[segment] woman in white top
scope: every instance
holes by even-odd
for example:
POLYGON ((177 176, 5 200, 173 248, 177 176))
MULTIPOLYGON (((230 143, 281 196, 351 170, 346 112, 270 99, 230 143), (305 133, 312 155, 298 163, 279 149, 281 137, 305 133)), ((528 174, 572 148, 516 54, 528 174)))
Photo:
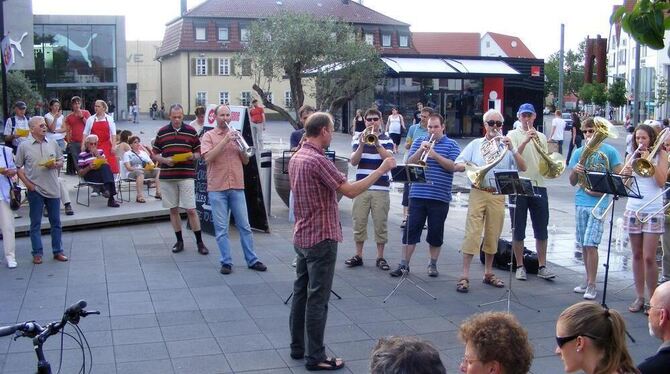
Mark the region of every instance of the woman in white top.
POLYGON ((390 136, 392 140, 394 145, 393 152, 396 153, 401 140, 402 131, 406 128, 405 127, 403 116, 399 114, 397 108, 393 107, 391 111, 391 115, 387 118, 387 129, 390 136))
POLYGON ((129 179, 136 180, 136 189, 137 193, 136 202, 141 203, 145 203, 146 201, 143 192, 144 178, 154 178, 156 183, 156 190, 160 191, 159 179, 157 178, 158 172, 148 153, 144 149, 140 142, 139 136, 131 136, 128 140, 130 144, 130 150, 123 155, 123 166, 122 171, 126 174, 121 177, 129 179))
POLYGON ((15 268, 17 264, 15 257, 15 234, 14 213, 10 207, 10 194, 11 186, 10 179, 16 175, 17 171, 14 161, 12 150, 11 148, 0 145, 0 152, 3 154, 0 157, 0 231, 3 236, 3 243, 5 259, 9 268, 15 268))
POLYGON ((108 109, 107 104, 104 100, 96 100, 94 108, 95 108, 95 114, 89 117, 86 123, 83 134, 87 137, 92 134, 98 136, 98 148, 102 150, 112 170, 112 173, 117 174, 119 173, 119 165, 114 150, 114 144, 116 136, 116 127, 113 118, 106 113, 108 109))
POLYGON ((54 98, 49 101, 49 107, 50 111, 46 113, 44 117, 48 127, 48 131, 46 136, 49 141, 54 140, 56 142, 64 153, 66 147, 65 140, 65 134, 66 130, 63 126, 64 117, 61 110, 61 105, 59 100, 54 98))
POLYGON ((629 154, 622 174, 635 175, 642 199, 628 198, 624 215, 624 229, 629 235, 633 258, 633 270, 635 290, 637 297, 629 307, 629 312, 640 312, 645 306, 645 284, 650 298, 657 285, 657 278, 656 251, 660 236, 664 231, 664 212, 662 211, 663 199, 658 197, 666 181, 668 168, 668 154, 662 147, 651 161, 655 168, 655 174, 650 177, 642 177, 633 173, 631 158, 646 158, 656 141, 657 136, 653 128, 647 125, 639 125, 635 130, 633 140, 633 153, 629 154), (646 207, 642 207, 654 199, 657 198, 646 207), (638 216, 647 221, 641 222, 638 216), (639 152, 634 151, 640 146, 639 152))

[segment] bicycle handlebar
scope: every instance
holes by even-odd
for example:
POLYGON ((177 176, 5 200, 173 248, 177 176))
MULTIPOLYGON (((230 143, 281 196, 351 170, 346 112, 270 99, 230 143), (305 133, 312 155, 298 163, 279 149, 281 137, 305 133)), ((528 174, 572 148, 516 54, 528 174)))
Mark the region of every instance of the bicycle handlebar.
POLYGON ((14 334, 18 332, 23 333, 23 336, 34 336, 39 335, 46 331, 52 332, 48 335, 56 334, 68 321, 77 325, 80 317, 84 317, 90 314, 101 314, 97 311, 87 311, 83 309, 87 306, 86 301, 80 300, 67 308, 64 313, 61 321, 51 323, 44 327, 41 326, 34 321, 29 321, 13 325, 5 326, 0 327, 0 337, 14 334))
POLYGON ((42 328, 37 323, 30 321, 32 322, 26 322, 10 326, 0 327, 0 336, 7 336, 13 334, 18 331, 26 333, 37 333, 41 332, 42 328))

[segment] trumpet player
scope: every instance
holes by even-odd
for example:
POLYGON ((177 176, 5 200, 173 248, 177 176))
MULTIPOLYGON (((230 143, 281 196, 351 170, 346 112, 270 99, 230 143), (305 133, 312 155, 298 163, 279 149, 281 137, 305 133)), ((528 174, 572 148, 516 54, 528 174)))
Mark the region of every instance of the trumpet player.
POLYGON ((517 266, 515 277, 518 281, 527 279, 526 271, 523 265, 523 252, 528 210, 530 212, 539 264, 538 277, 549 280, 555 278, 555 274, 546 267, 546 259, 548 232, 549 210, 547 192, 543 176, 540 171, 540 165, 543 161, 540 155, 541 150, 546 153, 548 149, 546 136, 534 128, 534 122, 536 118, 536 114, 533 104, 525 103, 518 108, 517 116, 522 125, 508 133, 513 146, 525 161, 527 167, 526 171, 519 174, 523 177, 528 178, 533 182, 537 196, 532 197, 524 196, 517 196, 511 200, 517 205, 513 210, 513 249, 517 266))
POLYGON ((485 269, 483 277, 483 283, 498 288, 504 287, 504 282, 495 276, 492 269, 493 259, 498 247, 498 243, 504 222, 505 200, 504 195, 496 195, 493 180, 493 170, 504 170, 517 169, 521 171, 526 171, 525 161, 513 147, 510 138, 502 136, 502 128, 504 121, 502 114, 493 108, 482 115, 486 132, 484 137, 472 141, 465 147, 456 160, 455 171, 460 172, 466 171, 466 163, 475 167, 489 166, 483 179, 474 181, 471 187, 465 229, 465 235, 462 246, 463 260, 461 277, 457 283, 456 290, 466 294, 469 290, 469 269, 474 255, 479 253, 483 230, 483 243, 481 247, 485 254, 485 269))
POLYGON ((419 160, 425 159, 427 165, 425 178, 432 183, 424 184, 414 184, 409 193, 408 216, 407 227, 403 232, 403 244, 406 244, 405 252, 398 268, 390 273, 391 276, 397 277, 409 271, 409 263, 416 246, 420 239, 424 224, 427 220, 427 235, 426 240, 429 246, 430 260, 427 269, 428 276, 438 277, 437 262, 443 242, 444 230, 444 223, 448 213, 451 197, 454 163, 460 152, 458 144, 444 134, 445 126, 441 115, 434 113, 429 116, 427 125, 428 131, 427 136, 415 139, 409 152, 408 164, 417 164, 419 160))
POLYGON ((605 199, 599 203, 602 194, 589 190, 585 185, 578 184, 581 174, 584 181, 586 171, 594 171, 619 173, 622 168, 622 160, 617 150, 607 143, 594 144, 595 127, 593 118, 587 118, 582 124, 582 131, 585 141, 584 146, 577 148, 574 152, 569 164, 570 170, 569 179, 571 186, 579 185, 575 194, 575 229, 576 243, 582 249, 583 259, 586 275, 584 281, 574 288, 574 292, 583 294, 583 298, 589 300, 595 299, 597 294, 596 287, 596 280, 598 265, 598 248, 603 232, 603 220, 596 217, 592 212, 594 208, 598 216, 602 215, 609 201, 605 199))
POLYGON ((244 190, 244 179, 243 166, 249 163, 250 156, 240 144, 245 144, 240 140, 241 134, 230 126, 231 116, 230 108, 223 103, 215 109, 217 126, 202 136, 202 155, 207 164, 207 190, 212 213, 217 245, 220 252, 221 274, 231 274, 233 265, 228 234, 228 228, 231 212, 238 230, 246 264, 251 269, 257 271, 266 271, 266 267, 258 258, 254 250, 253 238, 248 218, 247 208, 244 190))
MULTIPOLYGON (((389 271, 389 266, 384 257, 384 249, 388 239, 387 223, 390 204, 389 193, 390 189, 389 176, 385 174, 374 182, 367 190, 354 198, 352 212, 354 240, 356 248, 354 256, 344 261, 348 267, 363 266, 363 249, 367 236, 368 219, 371 214, 374 227, 377 253, 375 263, 377 268, 385 271, 389 271)), ((385 159, 393 157, 394 144, 388 135, 381 131, 382 117, 381 112, 376 109, 372 108, 367 110, 364 116, 366 124, 366 128, 363 132, 354 134, 352 144, 353 152, 350 157, 351 165, 357 167, 356 176, 357 181, 365 178, 382 164, 385 159)))
MULTIPOLYGON (((633 140, 633 148, 638 150, 627 157, 632 158, 637 158, 649 160, 653 174, 649 177, 641 177, 637 175, 636 181, 643 199, 628 199, 624 215, 624 229, 629 235, 633 258, 633 270, 636 298, 629 306, 629 312, 641 312, 645 306, 645 285, 648 295, 652 295, 657 285, 658 279, 656 260, 656 250, 660 235, 664 233, 664 225, 663 200, 659 197, 667 177, 668 163, 668 154, 661 148, 657 154, 653 154, 657 139, 657 135, 653 128, 647 125, 638 125, 635 130, 633 140)), ((627 161, 622 173, 628 175, 632 175, 634 168, 631 163, 627 161)))

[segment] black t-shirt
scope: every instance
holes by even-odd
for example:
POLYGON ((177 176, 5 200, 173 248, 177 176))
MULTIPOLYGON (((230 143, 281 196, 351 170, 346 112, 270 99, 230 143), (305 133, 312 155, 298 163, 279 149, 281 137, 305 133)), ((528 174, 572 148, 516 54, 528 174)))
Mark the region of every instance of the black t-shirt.
POLYGON ((414 124, 420 123, 421 121, 421 116, 420 118, 421 111, 418 110, 414 112, 413 116, 414 120, 414 124))

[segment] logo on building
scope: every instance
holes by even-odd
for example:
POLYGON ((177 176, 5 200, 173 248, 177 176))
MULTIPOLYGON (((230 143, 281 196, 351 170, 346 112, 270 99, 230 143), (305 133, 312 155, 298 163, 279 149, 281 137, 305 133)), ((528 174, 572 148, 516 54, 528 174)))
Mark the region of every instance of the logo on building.
POLYGON ((80 46, 65 36, 57 33, 54 37, 55 45, 59 45, 65 47, 71 51, 79 53, 82 57, 89 67, 92 67, 92 63, 89 56, 89 51, 90 45, 93 39, 97 38, 97 33, 93 33, 84 47, 80 46))

